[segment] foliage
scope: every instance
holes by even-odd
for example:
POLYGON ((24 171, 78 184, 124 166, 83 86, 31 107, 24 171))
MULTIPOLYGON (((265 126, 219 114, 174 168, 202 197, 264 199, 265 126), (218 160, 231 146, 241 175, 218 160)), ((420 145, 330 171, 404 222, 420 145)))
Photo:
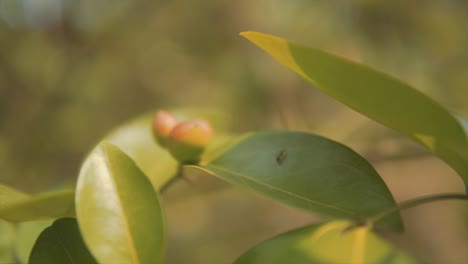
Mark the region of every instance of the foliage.
POLYGON ((92 264, 97 263, 86 248, 80 234, 76 220, 72 218, 62 218, 55 221, 51 226, 46 228, 39 236, 35 245, 31 252, 31 255, 28 263, 34 264, 35 263, 87 263, 92 264))
MULTIPOLYGON (((280 131, 257 132, 233 136, 223 125, 223 119, 199 110, 173 110, 182 119, 205 118, 213 124, 217 134, 197 164, 187 164, 179 161, 155 141, 152 134, 152 113, 144 115, 116 129, 93 149, 83 163, 74 190, 62 190, 36 195, 28 195, 7 186, 0 186, 0 197, 5 197, 0 205, 0 218, 12 222, 18 222, 42 219, 58 219, 38 236, 29 258, 31 263, 70 263, 79 262, 94 263, 164 263, 167 235, 162 202, 160 196, 175 180, 184 177, 183 168, 194 168, 204 171, 232 184, 241 186, 273 200, 325 216, 323 223, 315 224, 271 238, 246 252, 234 263, 283 263, 288 260, 298 263, 420 263, 417 258, 401 252, 379 238, 376 231, 403 231, 403 225, 399 210, 442 198, 468 199, 464 193, 434 197, 422 197, 415 201, 397 204, 385 183, 370 163, 351 148, 332 140, 306 132, 280 131)), ((466 183, 468 175, 468 147, 467 138, 460 119, 409 85, 365 66, 348 61, 313 48, 306 47, 267 34, 248 32, 243 35, 329 95, 375 120, 412 138, 455 168, 466 183)), ((16 251, 16 245, 7 237, 0 245, 7 249, 0 252, 16 251)), ((6 253, 2 258, 9 260, 17 258, 6 253)), ((11 226, 6 224, 0 227, 9 231, 11 226)))
POLYGON ((351 62, 329 55, 318 50, 299 45, 274 36, 253 32, 246 32, 242 34, 285 65, 326 93, 371 118, 412 138, 443 159, 454 167, 464 179, 465 183, 468 183, 468 142, 462 126, 454 116, 437 103, 403 82, 364 66, 357 65, 351 62))
POLYGON ((342 231, 351 225, 345 221, 331 221, 331 222, 319 225, 312 225, 288 232, 275 237, 256 246, 247 252, 233 263, 238 264, 261 263, 293 263, 302 264, 325 263, 383 263, 387 264, 396 263, 418 263, 416 260, 403 253, 399 252, 384 242, 369 230, 368 227, 362 226, 353 229, 342 231))

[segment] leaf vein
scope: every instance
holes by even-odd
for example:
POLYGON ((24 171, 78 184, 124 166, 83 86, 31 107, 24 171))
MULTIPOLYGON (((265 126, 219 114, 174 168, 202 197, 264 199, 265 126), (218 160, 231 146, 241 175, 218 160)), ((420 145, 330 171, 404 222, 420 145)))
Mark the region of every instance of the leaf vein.
MULTIPOLYGON (((215 165, 210 164, 206 166, 208 167, 212 167, 215 169, 228 173, 239 176, 244 180, 248 180, 255 183, 269 188, 274 190, 294 197, 310 203, 316 204, 320 206, 330 208, 350 215, 351 216, 355 216, 355 214, 348 210, 334 206, 319 202, 296 194, 291 192, 263 182, 257 180, 248 176, 229 170, 215 165)), ((209 172, 216 176, 218 176, 211 172, 209 172)))
MULTIPOLYGON (((120 210, 123 217, 124 228, 128 241, 129 247, 131 254, 132 258, 134 261, 134 263, 140 263, 138 256, 135 250, 135 242, 132 237, 130 229, 129 224, 126 220, 127 219, 125 210, 123 208, 123 204, 117 192, 116 194, 117 200, 120 206, 121 210, 120 210)), ((109 169, 113 168, 112 163, 112 162, 109 158, 109 157, 106 152, 105 159, 109 169)), ((112 183, 115 190, 117 191, 118 189, 117 184, 116 186, 115 180, 112 179, 112 183)))

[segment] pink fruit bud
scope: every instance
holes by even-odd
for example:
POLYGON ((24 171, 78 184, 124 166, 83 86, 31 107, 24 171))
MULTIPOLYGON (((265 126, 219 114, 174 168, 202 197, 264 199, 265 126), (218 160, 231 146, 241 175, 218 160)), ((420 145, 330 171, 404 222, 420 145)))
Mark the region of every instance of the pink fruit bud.
POLYGON ((214 134, 213 129, 207 121, 202 119, 192 120, 181 122, 173 128, 169 135, 168 144, 168 148, 171 154, 178 160, 185 163, 194 163, 198 162, 202 153, 211 140, 214 134))
POLYGON ((177 125, 178 121, 174 115, 173 115, 169 112, 162 110, 158 110, 154 116, 153 121, 153 133, 156 139, 161 146, 165 147, 167 142, 167 139, 169 135, 173 128, 177 125))

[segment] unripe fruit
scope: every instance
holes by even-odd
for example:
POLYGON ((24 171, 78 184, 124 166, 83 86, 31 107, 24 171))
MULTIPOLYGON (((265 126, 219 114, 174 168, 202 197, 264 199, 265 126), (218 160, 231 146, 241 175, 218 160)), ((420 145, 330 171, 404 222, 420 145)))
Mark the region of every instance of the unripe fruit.
POLYGON ((169 134, 168 147, 169 152, 178 160, 183 163, 197 163, 206 146, 208 145, 212 138, 214 133, 212 127, 206 120, 200 119, 196 120, 191 120, 182 122, 176 125, 169 134))
POLYGON ((169 135, 173 128, 177 125, 178 121, 175 116, 168 112, 163 110, 159 110, 154 116, 153 121, 153 134, 158 143, 163 147, 167 147, 167 140, 169 135))

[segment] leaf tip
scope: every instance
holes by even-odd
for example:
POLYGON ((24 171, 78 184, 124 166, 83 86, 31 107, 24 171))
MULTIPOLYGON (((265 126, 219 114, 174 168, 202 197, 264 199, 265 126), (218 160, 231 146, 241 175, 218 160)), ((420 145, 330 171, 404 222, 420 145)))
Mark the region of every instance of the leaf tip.
POLYGON ((243 31, 238 34, 241 36, 246 37, 246 35, 248 35, 254 32, 255 31, 243 31))
POLYGON ((265 35, 266 35, 266 34, 254 31, 242 31, 244 32, 240 32, 239 35, 249 40, 250 41, 254 42, 253 40, 256 36, 265 35))

